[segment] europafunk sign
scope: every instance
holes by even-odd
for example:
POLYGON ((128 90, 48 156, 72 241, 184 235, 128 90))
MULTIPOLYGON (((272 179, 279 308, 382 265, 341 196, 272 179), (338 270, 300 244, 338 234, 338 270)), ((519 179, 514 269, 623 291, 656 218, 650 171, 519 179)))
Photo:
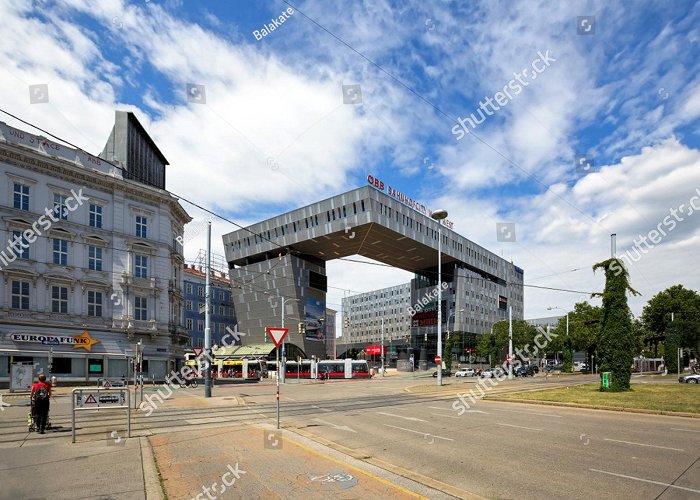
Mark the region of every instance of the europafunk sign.
POLYGON ((19 333, 11 334, 11 339, 13 342, 28 343, 38 343, 46 345, 72 345, 74 349, 81 348, 91 352, 91 346, 101 341, 91 338, 89 332, 85 331, 80 335, 71 336, 55 335, 33 334, 23 334, 19 333))

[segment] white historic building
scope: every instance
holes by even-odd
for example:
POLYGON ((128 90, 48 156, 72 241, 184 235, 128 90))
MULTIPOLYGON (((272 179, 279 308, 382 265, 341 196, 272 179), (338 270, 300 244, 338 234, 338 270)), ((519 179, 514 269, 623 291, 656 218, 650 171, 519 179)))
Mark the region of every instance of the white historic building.
POLYGON ((131 376, 134 365, 130 362, 139 341, 143 352, 143 375, 160 379, 183 362, 183 348, 187 340, 183 323, 183 259, 181 243, 184 225, 191 219, 175 198, 165 191, 165 168, 168 162, 132 113, 116 112, 114 128, 102 153, 94 156, 0 122, 0 329, 0 384, 9 382, 11 364, 25 363, 65 381, 85 381, 105 377, 131 376))

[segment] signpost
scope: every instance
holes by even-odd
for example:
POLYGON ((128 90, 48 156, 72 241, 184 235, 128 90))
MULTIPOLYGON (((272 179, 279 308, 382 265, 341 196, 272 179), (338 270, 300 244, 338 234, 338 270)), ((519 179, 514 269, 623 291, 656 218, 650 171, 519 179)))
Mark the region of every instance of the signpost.
POLYGON ((266 330, 276 347, 276 364, 277 368, 276 385, 276 403, 277 425, 278 430, 280 427, 280 410, 279 387, 279 382, 281 370, 280 364, 279 347, 288 332, 288 328, 275 328, 267 327, 266 330))
POLYGON ((113 409, 126 409, 127 415, 127 435, 131 438, 131 421, 130 392, 128 387, 121 389, 111 389, 93 388, 87 389, 77 388, 72 390, 71 400, 72 426, 72 443, 76 442, 76 412, 86 410, 113 409))

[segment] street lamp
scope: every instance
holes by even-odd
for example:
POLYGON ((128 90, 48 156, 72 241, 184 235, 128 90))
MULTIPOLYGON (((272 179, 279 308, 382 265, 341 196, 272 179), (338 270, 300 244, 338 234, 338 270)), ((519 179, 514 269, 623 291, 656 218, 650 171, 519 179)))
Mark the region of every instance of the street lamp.
MULTIPOLYGON (((281 366, 282 367, 278 366, 278 377, 281 377, 282 381, 286 383, 286 350, 285 341, 283 338, 282 347, 281 366)), ((285 320, 285 303, 288 301, 299 301, 300 299, 293 298, 289 298, 281 296, 282 301, 281 310, 281 328, 284 328, 285 320)))
POLYGON ((447 210, 440 209, 431 213, 431 217, 438 222, 438 293, 437 316, 437 356, 440 357, 440 365, 438 366, 437 377, 437 385, 442 386, 442 343, 441 332, 442 334, 441 323, 442 284, 441 275, 441 220, 445 219, 448 215, 447 210))
MULTIPOLYGON (((571 371, 573 374, 573 354, 571 351, 570 341, 569 336, 569 313, 567 309, 566 312, 566 326, 567 348, 569 349, 571 357, 571 371)), ((553 306, 555 307, 549 307, 546 309, 551 310, 557 309, 564 310, 564 309, 557 306, 553 306)))

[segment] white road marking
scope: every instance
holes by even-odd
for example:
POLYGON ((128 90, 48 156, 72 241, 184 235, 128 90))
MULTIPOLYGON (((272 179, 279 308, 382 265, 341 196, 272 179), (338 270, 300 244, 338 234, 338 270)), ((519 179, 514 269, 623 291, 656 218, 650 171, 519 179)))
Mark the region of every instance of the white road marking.
POLYGON ((427 408, 429 409, 433 409, 445 411, 452 411, 452 410, 448 408, 436 407, 431 406, 427 408))
POLYGON ((543 430, 538 428, 533 428, 521 426, 510 424, 501 423, 497 423, 497 425, 523 429, 529 430, 540 431, 543 430))
POLYGON ((312 407, 320 410, 326 412, 332 412, 332 410, 326 409, 316 405, 313 405, 312 407))
POLYGON ((355 433, 358 432, 353 429, 347 426, 340 426, 324 420, 318 418, 314 418, 311 420, 313 420, 332 427, 339 430, 343 430, 355 433))
POLYGON ((411 421, 427 422, 428 421, 424 420, 414 417, 407 417, 399 415, 389 413, 381 412, 377 412, 378 414, 392 417, 399 418, 411 421))
POLYGON ((444 440, 449 441, 454 441, 454 439, 442 437, 441 436, 433 435, 429 433, 421 432, 396 426, 395 426, 388 424, 382 424, 385 426, 397 429, 404 431, 413 433, 418 434, 424 436, 430 436, 435 438, 444 440))
POLYGON ((660 485, 692 492, 696 493, 700 493, 700 490, 693 489, 675 485, 668 483, 640 478, 632 476, 615 473, 596 469, 589 469, 590 471, 597 472, 614 476, 629 479, 660 485))
POLYGON ((456 419, 460 419, 460 417, 452 415, 439 414, 439 413, 432 412, 431 415, 433 415, 443 417, 456 419))
POLYGON ((688 432, 693 432, 700 433, 700 430, 685 429, 675 428, 671 428, 671 430, 681 431, 688 432))
POLYGON ((484 411, 478 410, 468 410, 465 412, 470 413, 474 413, 491 414, 489 413, 484 411))
POLYGON ((632 442, 627 441, 604 438, 605 441, 615 442, 628 444, 640 446, 657 448, 683 452, 684 450, 682 449, 667 447, 648 444, 632 442))
POLYGON ((288 397, 285 398, 288 399, 288 400, 296 402, 298 400, 288 397))
POLYGON ((498 409, 492 408, 492 410, 497 411, 516 413, 521 414, 525 414, 542 416, 546 416, 558 418, 562 418, 562 416, 560 415, 544 413, 533 412, 518 410, 514 410, 498 409))

